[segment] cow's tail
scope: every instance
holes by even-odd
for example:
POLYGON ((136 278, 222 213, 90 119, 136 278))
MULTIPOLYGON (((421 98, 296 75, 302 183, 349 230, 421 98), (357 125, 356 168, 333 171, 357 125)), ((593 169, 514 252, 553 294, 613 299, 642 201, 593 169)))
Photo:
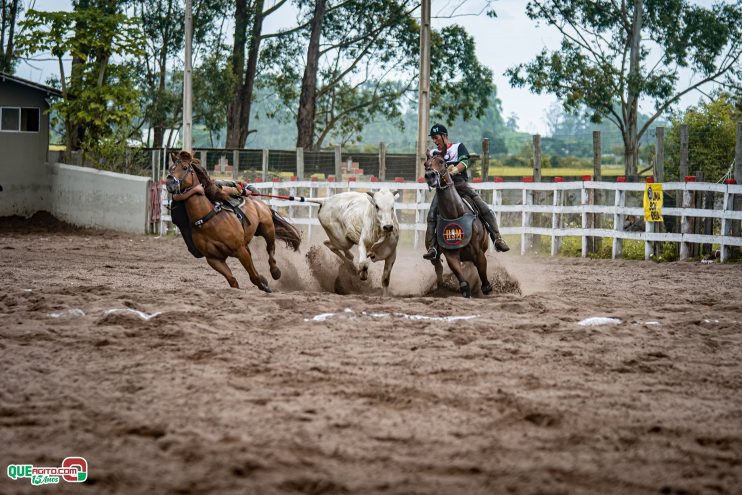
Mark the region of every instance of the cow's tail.
POLYGON ((284 241, 288 247, 292 248, 294 251, 298 251, 301 241, 301 235, 294 225, 284 218, 277 212, 271 208, 272 218, 274 224, 276 239, 284 241))
POLYGON ((323 205, 327 198, 303 198, 303 202, 306 202, 320 205, 320 207, 323 205))

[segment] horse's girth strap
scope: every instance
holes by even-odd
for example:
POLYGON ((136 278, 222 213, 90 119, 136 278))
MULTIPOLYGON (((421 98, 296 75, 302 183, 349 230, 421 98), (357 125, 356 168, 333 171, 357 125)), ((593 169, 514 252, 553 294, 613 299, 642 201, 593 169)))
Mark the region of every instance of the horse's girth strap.
POLYGON ((216 203, 211 211, 206 215, 193 223, 194 227, 198 228, 202 227, 204 223, 205 223, 211 219, 223 209, 220 203, 216 203))

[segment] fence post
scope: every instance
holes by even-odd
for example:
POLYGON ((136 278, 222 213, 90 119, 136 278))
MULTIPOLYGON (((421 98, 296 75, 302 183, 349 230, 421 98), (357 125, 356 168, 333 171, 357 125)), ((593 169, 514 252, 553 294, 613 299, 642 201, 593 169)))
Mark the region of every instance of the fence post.
POLYGON ((537 134, 533 136, 534 159, 533 164, 533 178, 534 182, 541 182, 541 175, 542 177, 541 168, 541 156, 540 139, 540 135, 537 134))
POLYGON ((489 174, 489 138, 483 138, 482 143, 482 180, 487 181, 489 174))
POLYGON ((299 180, 304 180, 304 151, 303 147, 296 147, 296 175, 299 180))
MULTIPOLYGON (((552 231, 559 229, 561 229, 561 213, 556 212, 557 207, 561 206, 563 194, 563 190, 555 189, 553 197, 553 204, 554 210, 552 214, 552 231)), ((561 237, 552 233, 551 252, 551 256, 556 256, 559 252, 561 241, 561 237)))
POLYGON ((267 180, 268 171, 269 157, 269 150, 267 149, 263 149, 262 152, 262 178, 264 181, 267 180))
POLYGON ((342 171, 341 167, 342 153, 341 145, 335 145, 335 172, 336 182, 341 180, 342 171))
MULTIPOLYGON (((622 239, 614 236, 612 244, 612 259, 622 257, 622 239)), ((615 208, 623 208, 625 205, 625 191, 616 189, 615 193, 614 204, 615 208)), ((624 214, 617 212, 614 215, 614 231, 619 232, 623 232, 624 214)))
MULTIPOLYGON (((591 229, 592 227, 590 220, 590 214, 585 211, 585 208, 589 205, 590 201, 589 192, 583 180, 581 187, 581 205, 583 209, 581 216, 581 225, 582 229, 591 229)), ((581 239, 581 256, 586 258, 588 251, 588 243, 589 237, 584 232, 581 239)))
POLYGON ((722 238, 720 248, 720 260, 722 263, 728 260, 732 253, 731 246, 726 246, 725 241, 726 237, 732 235, 732 226, 733 220, 727 218, 727 214, 731 211, 734 199, 734 195, 729 193, 729 184, 727 184, 726 189, 723 194, 723 216, 721 220, 721 234, 722 238))
MULTIPOLYGON (((694 192, 691 207, 697 209, 703 209, 703 198, 704 196, 703 191, 694 192)), ((692 217, 692 234, 702 234, 703 217, 692 217)), ((699 243, 692 243, 690 247, 690 256, 695 258, 701 256, 701 249, 702 245, 699 243)), ((696 182, 700 183, 704 181, 704 174, 701 170, 695 172, 696 182)))
MULTIPOLYGON (((735 153, 734 178, 737 184, 742 184, 742 121, 738 121, 736 129, 736 142, 735 153)), ((735 211, 742 211, 742 195, 732 195, 730 207, 735 211)), ((742 221, 737 220, 735 221, 730 221, 731 225, 731 234, 735 236, 739 236, 742 230, 742 221)), ((740 252, 740 248, 734 245, 729 254, 731 259, 738 259, 740 252)))
POLYGON ((386 148, 384 142, 379 142, 379 168, 378 177, 380 181, 386 181, 386 148))
POLYGON ((524 183, 524 188, 522 192, 522 203, 524 207, 522 214, 521 252, 521 255, 525 255, 527 250, 531 248, 531 235, 526 233, 526 229, 531 228, 531 211, 526 211, 526 207, 533 204, 533 190, 526 188, 528 183, 524 183))
POLYGON ((654 252, 654 242, 649 240, 647 234, 651 234, 654 230, 655 223, 645 220, 645 237, 644 250, 645 260, 650 260, 652 255, 654 252))
MULTIPOLYGON (((208 157, 208 153, 206 150, 202 150, 199 152, 200 156, 200 160, 202 165, 204 169, 208 170, 208 160, 207 162, 208 157)), ((193 154, 194 154, 195 157, 195 151, 193 154)))
MULTIPOLYGON (((705 191, 705 194, 703 194, 704 209, 714 209, 714 191, 705 191)), ((713 235, 713 217, 705 217, 703 220, 703 235, 713 235)), ((701 254, 706 255, 710 255, 712 252, 712 244, 708 243, 703 243, 701 246, 701 254)))
POLYGON ((689 217, 685 215, 685 209, 690 208, 693 203, 692 191, 688 189, 688 184, 686 181, 682 197, 682 203, 683 214, 681 217, 681 232, 683 239, 680 245, 679 256, 680 260, 684 260, 688 259, 690 252, 690 244, 684 240, 685 236, 692 233, 692 225, 689 217))
POLYGON ((160 163, 160 149, 152 149, 151 152, 151 160, 152 176, 153 182, 159 186, 159 178, 158 178, 160 163))
POLYGON ((656 127, 656 139, 655 162, 655 167, 654 176, 655 182, 664 182, 664 127, 656 127))
POLYGON ((601 131, 592 131, 593 143, 593 179, 596 181, 601 181, 602 178, 601 173, 601 161, 602 157, 601 144, 601 131))

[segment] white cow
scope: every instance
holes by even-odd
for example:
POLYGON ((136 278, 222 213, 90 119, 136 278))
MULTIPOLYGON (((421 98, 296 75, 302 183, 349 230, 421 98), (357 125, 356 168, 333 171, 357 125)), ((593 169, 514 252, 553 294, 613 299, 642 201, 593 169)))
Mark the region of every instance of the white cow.
POLYGON ((358 264, 356 268, 362 280, 366 280, 368 276, 369 259, 374 262, 386 260, 382 279, 383 293, 387 295, 391 269, 396 259, 396 249, 399 238, 399 226, 394 206, 398 194, 387 189, 383 189, 375 193, 344 192, 322 200, 318 218, 329 239, 325 245, 343 259, 353 263, 353 255, 349 252, 353 245, 358 245, 358 264))

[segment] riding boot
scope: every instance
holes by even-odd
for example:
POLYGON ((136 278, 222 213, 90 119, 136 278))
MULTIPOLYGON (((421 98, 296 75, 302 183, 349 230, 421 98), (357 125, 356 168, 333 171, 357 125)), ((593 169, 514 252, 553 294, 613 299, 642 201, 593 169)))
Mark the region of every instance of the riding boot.
POLYGON ((435 231, 437 222, 428 220, 427 224, 426 237, 425 244, 430 247, 427 252, 423 255, 423 259, 432 260, 438 257, 437 243, 435 237, 435 231))
POLYGON ((510 249, 500 235, 495 216, 491 210, 478 195, 474 202, 477 203, 481 219, 485 222, 486 226, 495 248, 499 252, 506 252, 510 249))

